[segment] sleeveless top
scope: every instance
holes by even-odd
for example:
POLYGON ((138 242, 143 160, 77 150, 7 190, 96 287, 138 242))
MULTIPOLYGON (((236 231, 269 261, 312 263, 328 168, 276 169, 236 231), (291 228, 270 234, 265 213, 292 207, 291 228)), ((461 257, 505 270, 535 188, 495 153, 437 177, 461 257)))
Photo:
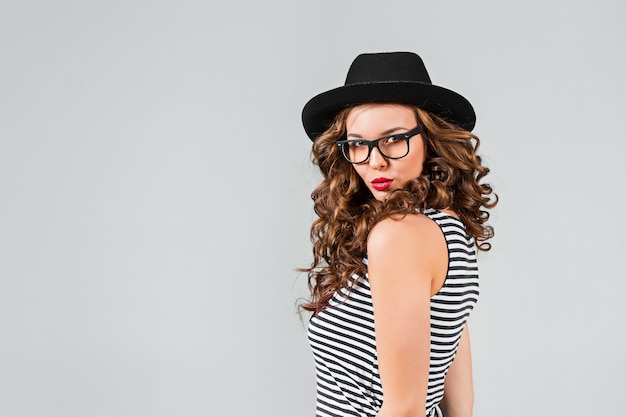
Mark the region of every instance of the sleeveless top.
MULTIPOLYGON (((317 389, 316 417, 375 417, 384 402, 377 359, 372 300, 367 273, 362 279, 355 275, 349 287, 336 292, 323 310, 309 320, 308 335, 315 362, 317 389)), ((443 397, 445 377, 457 351, 461 334, 470 313, 478 299, 478 273, 474 240, 468 235, 462 222, 454 217, 430 208, 422 213, 438 224, 446 239, 449 258, 447 276, 442 287, 430 300, 430 363, 426 401, 426 417, 444 417, 439 405, 443 397)))

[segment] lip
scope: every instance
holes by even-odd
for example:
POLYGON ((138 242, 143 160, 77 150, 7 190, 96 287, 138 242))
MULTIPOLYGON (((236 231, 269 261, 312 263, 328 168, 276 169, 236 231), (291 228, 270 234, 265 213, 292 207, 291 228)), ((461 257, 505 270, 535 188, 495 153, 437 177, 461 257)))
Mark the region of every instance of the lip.
POLYGON ((383 191, 389 188, 394 180, 382 177, 380 177, 371 181, 371 184, 373 188, 379 191, 383 191))

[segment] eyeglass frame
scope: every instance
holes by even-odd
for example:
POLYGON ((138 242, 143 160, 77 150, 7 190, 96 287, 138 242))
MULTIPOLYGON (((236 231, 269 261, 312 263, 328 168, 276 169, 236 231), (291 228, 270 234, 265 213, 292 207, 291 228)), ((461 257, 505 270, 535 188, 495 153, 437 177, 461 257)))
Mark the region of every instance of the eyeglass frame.
POLYGON ((413 137, 421 133, 424 133, 423 125, 419 124, 417 127, 405 133, 398 133, 381 137, 375 140, 353 139, 338 140, 336 143, 340 150, 343 157, 351 164, 358 164, 365 163, 370 158, 372 149, 376 147, 382 156, 388 159, 400 159, 406 157, 410 151, 410 145, 409 140, 413 137), (397 157, 391 157, 386 155, 379 147, 379 141, 394 137, 399 137, 405 140, 407 144, 407 151, 404 155, 397 157), (351 161, 346 154, 344 145, 349 145, 350 142, 354 142, 356 141, 363 142, 364 146, 366 143, 368 147, 367 157, 363 160, 358 162, 351 161))

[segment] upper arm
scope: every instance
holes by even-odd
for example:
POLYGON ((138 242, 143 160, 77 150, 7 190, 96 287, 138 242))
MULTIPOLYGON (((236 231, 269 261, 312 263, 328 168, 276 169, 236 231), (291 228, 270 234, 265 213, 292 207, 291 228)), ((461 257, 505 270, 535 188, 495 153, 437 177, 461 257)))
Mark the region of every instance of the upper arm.
POLYGON ((438 262, 444 257, 447 262, 447 251, 439 227, 432 221, 423 215, 408 215, 401 220, 385 219, 372 228, 368 242, 368 274, 372 293, 378 361, 384 396, 383 408, 391 414, 401 415, 409 409, 424 413, 425 407, 430 357, 430 300, 431 286, 435 273, 440 270, 438 262))

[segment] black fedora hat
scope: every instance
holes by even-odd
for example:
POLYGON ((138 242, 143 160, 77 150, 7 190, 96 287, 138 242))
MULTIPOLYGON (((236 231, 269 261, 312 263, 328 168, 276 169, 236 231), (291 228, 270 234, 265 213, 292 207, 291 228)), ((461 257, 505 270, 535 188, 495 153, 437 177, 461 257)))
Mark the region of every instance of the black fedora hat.
POLYGON ((417 54, 409 52, 381 53, 361 54, 353 62, 348 72, 344 86, 327 91, 314 97, 305 104, 302 114, 302 119, 305 131, 312 141, 328 128, 337 114, 345 107, 358 104, 389 102, 416 105, 447 120, 460 128, 470 131, 474 128, 476 117, 472 106, 469 101, 459 94, 443 87, 433 85, 422 60, 417 54))

